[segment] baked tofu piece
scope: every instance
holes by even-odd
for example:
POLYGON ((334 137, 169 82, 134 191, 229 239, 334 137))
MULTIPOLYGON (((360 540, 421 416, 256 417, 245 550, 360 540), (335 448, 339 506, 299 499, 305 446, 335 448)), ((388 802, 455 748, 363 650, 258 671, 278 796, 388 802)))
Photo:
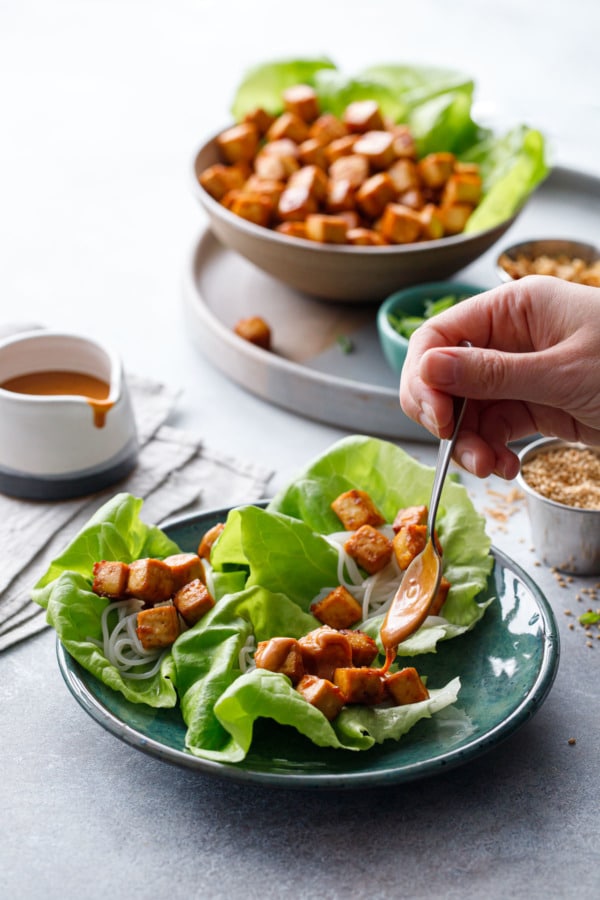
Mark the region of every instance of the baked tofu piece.
POLYGON ((324 625, 308 633, 298 640, 302 655, 305 672, 331 681, 336 668, 346 667, 352 665, 352 649, 349 641, 341 632, 324 625))
POLYGON ((243 339, 265 350, 270 350, 271 346, 271 331, 269 326, 264 319, 259 316, 252 316, 239 320, 234 327, 234 332, 243 339))
POLYGON ((422 237, 429 240, 441 239, 444 235, 444 223, 438 207, 430 203, 424 206, 419 214, 422 225, 422 237))
POLYGON ((423 209, 426 204, 425 198, 422 191, 418 188, 414 188, 401 194, 397 199, 400 204, 414 210, 419 211, 423 209))
POLYGON ((126 593, 129 571, 129 567, 126 563, 118 561, 100 561, 93 564, 93 578, 92 589, 97 595, 115 598, 124 597, 126 593))
POLYGON ((285 188, 285 182, 272 179, 264 179, 253 173, 243 184, 243 191, 259 194, 266 196, 275 208, 278 204, 280 196, 285 188))
POLYGON ((311 193, 307 184, 292 184, 285 188, 280 197, 277 207, 277 215, 284 221, 302 221, 306 220, 307 216, 317 211, 318 207, 318 203, 315 197, 311 193))
POLYGON ((358 135, 345 135, 342 137, 338 138, 330 143, 325 147, 325 154, 327 162, 329 166, 337 160, 342 157, 351 155, 355 144, 358 138, 358 135))
POLYGON ((299 144, 298 151, 300 162, 304 165, 317 165, 325 171, 328 163, 327 159, 325 146, 318 138, 309 138, 299 144))
POLYGON ((447 181, 444 187, 442 199, 442 206, 449 205, 456 203, 466 203, 474 206, 478 204, 481 198, 482 188, 482 180, 480 174, 464 173, 458 173, 454 172, 447 181))
POLYGON ((445 234, 449 235, 458 234, 463 231, 474 208, 470 204, 462 203, 454 203, 440 208, 440 213, 442 220, 445 234))
POLYGON ((258 132, 259 136, 264 136, 275 119, 275 116, 264 109, 259 107, 247 113, 244 117, 244 122, 249 123, 254 125, 258 132))
POLYGON ((407 667, 399 671, 385 676, 384 681, 385 689, 388 694, 396 705, 405 705, 420 702, 429 698, 429 693, 415 668, 411 667, 407 667))
POLYGON ((333 681, 340 689, 348 704, 375 705, 379 704, 385 698, 385 687, 379 670, 365 667, 348 667, 335 669, 333 681))
POLYGON ((331 113, 324 113, 317 118, 311 125, 309 131, 309 138, 317 139, 324 144, 328 144, 338 138, 347 134, 348 130, 341 120, 331 113))
POLYGON ((319 709, 330 722, 338 715, 345 703, 345 697, 339 688, 329 680, 312 675, 305 675, 298 684, 296 689, 309 703, 319 709))
POLYGON ((428 509, 427 505, 413 505, 411 506, 402 508, 397 511, 392 527, 395 533, 409 525, 427 525, 428 509))
POLYGON ((394 140, 392 134, 383 130, 374 130, 364 133, 359 137, 354 146, 354 152, 362 155, 366 157, 372 170, 381 170, 386 169, 392 164, 396 157, 394 146, 394 140))
POLYGON ((241 191, 235 195, 228 207, 231 212, 248 221, 260 226, 267 227, 271 220, 274 210, 274 206, 270 199, 265 195, 261 193, 241 191))
POLYGON ((283 93, 284 108, 287 111, 294 114, 306 123, 310 123, 317 119, 320 111, 318 98, 315 91, 311 86, 303 84, 299 84, 286 89, 283 93))
POLYGON ((386 243, 382 236, 372 229, 360 227, 355 227, 348 229, 346 236, 347 243, 357 246, 384 246, 386 243))
POLYGON ((286 111, 276 118, 269 128, 266 135, 267 141, 273 141, 287 138, 298 144, 308 138, 308 127, 305 121, 296 114, 292 112, 286 111))
POLYGON ((311 612, 320 622, 336 629, 348 629, 362 619, 362 607, 344 586, 340 585, 329 592, 327 596, 311 605, 311 612))
POLYGON ((314 197, 317 202, 325 200, 327 194, 328 184, 328 179, 323 169, 315 165, 308 165, 303 167, 291 175, 288 182, 289 187, 301 186, 307 188, 310 195, 314 197))
POLYGON ((307 236, 306 226, 305 222, 297 221, 287 221, 281 223, 276 226, 276 231, 291 237, 295 237, 304 239, 308 239, 307 236))
POLYGON ((254 171, 261 177, 284 181, 295 171, 299 168, 299 152, 298 145, 290 139, 283 138, 266 143, 257 154, 254 160, 254 171), (271 174, 275 170, 281 174, 271 174))
POLYGON ((127 583, 127 594, 143 601, 147 604, 161 603, 171 598, 174 589, 173 576, 170 568, 164 561, 153 558, 144 558, 133 561, 129 566, 129 571, 127 583))
POLYGON ((367 492, 355 489, 341 493, 331 504, 331 508, 340 520, 346 530, 354 531, 366 524, 376 527, 385 523, 385 519, 367 492))
POLYGON ((346 237, 347 225, 344 218, 336 215, 320 214, 317 213, 306 216, 306 237, 311 240, 324 243, 341 244, 346 243, 346 237))
POLYGON ((330 179, 328 185, 325 207, 330 214, 337 214, 355 211, 356 203, 356 190, 349 180, 334 180, 330 179))
POLYGON ((254 656, 254 660, 257 667, 286 675, 295 685, 304 677, 304 667, 301 649, 297 640, 290 637, 274 637, 269 640, 259 642, 254 656))
POLYGON ((199 557, 209 560, 212 549, 218 538, 224 529, 226 524, 219 522, 206 531, 200 540, 197 552, 199 557))
POLYGON ((421 159, 418 163, 418 172, 424 184, 431 188, 436 189, 442 188, 453 173, 455 161, 454 154, 447 152, 438 152, 429 154, 421 159))
POLYGON ((342 629, 341 632, 347 639, 351 645, 352 663, 352 667, 359 667, 370 666, 377 656, 379 651, 375 640, 368 635, 359 630, 346 629, 342 629))
POLYGON ((394 555, 400 569, 405 570, 413 559, 424 549, 427 542, 427 526, 419 524, 409 524, 398 531, 395 535, 392 542, 394 555))
POLYGON ((359 209, 367 218, 373 219, 379 217, 388 203, 392 201, 396 194, 395 188, 392 180, 388 174, 383 172, 380 172, 366 179, 358 189, 356 195, 356 202, 359 209))
POLYGON ((185 585, 194 580, 199 579, 204 582, 205 578, 204 568, 201 560, 197 553, 181 553, 170 555, 163 560, 169 567, 171 571, 173 579, 173 588, 176 592, 185 585))
POLYGON ((250 161, 255 157, 259 142, 259 134, 255 125, 250 122, 244 122, 227 129, 216 137, 216 142, 221 156, 227 163, 236 163, 240 161, 250 161))
POLYGON ((395 203, 389 203, 386 207, 380 221, 380 230, 383 237, 391 243, 400 244, 412 243, 418 240, 422 233, 422 224, 418 213, 406 206, 395 203))
POLYGON ((180 629, 178 614, 176 609, 172 604, 164 606, 157 606, 150 609, 140 611, 137 615, 137 622, 136 633, 139 640, 145 650, 154 650, 170 647, 179 635, 180 629))
POLYGON ((387 537, 372 526, 367 524, 360 527, 346 542, 344 546, 347 553, 354 558, 359 565, 370 574, 374 574, 382 569, 389 563, 392 556, 393 548, 392 543, 387 537))
POLYGON ((393 182, 399 196, 400 195, 412 189, 420 188, 421 183, 415 161, 409 158, 399 158, 388 168, 388 173, 393 182))
POLYGON ((353 154, 341 156, 332 163, 329 168, 329 177, 333 180, 341 180, 349 183, 355 190, 359 188, 369 175, 369 168, 367 160, 362 156, 353 154))
POLYGON ((204 189, 217 201, 221 201, 228 192, 241 189, 244 184, 245 179, 243 169, 237 166, 229 166, 221 163, 217 163, 204 170, 200 175, 199 182, 204 189))
POLYGON ((394 151, 397 157, 417 159, 416 144, 408 126, 404 125, 392 125, 389 129, 393 135, 394 141, 394 151))
POLYGON ((442 608, 447 598, 451 584, 444 576, 442 576, 438 590, 438 591, 429 609, 429 615, 435 616, 439 615, 442 608))
POLYGON ((374 130, 384 130, 384 121, 378 103, 372 100, 363 100, 350 103, 345 109, 342 116, 342 120, 350 132, 354 132, 363 133, 374 130))
POLYGON ((215 605, 215 601, 203 582, 198 578, 182 586, 173 596, 173 604, 188 626, 192 626, 197 622, 215 605))

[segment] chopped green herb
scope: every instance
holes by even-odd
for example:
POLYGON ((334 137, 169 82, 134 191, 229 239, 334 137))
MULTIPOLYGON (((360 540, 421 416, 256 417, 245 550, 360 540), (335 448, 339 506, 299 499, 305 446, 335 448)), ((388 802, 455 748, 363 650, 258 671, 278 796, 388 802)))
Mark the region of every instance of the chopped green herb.
POLYGON ((588 625, 595 624, 600 622, 600 612, 593 612, 589 611, 579 616, 578 621, 583 625, 588 625))
POLYGON ((352 340, 346 335, 340 334, 342 335, 338 335, 336 341, 341 350, 345 354, 350 354, 354 349, 354 344, 352 340))
POLYGON ((392 313, 388 313, 388 319, 391 325, 399 334, 407 339, 428 319, 442 312, 457 303, 465 299, 469 295, 447 295, 436 300, 426 299, 424 303, 424 314, 422 317, 411 315, 406 315, 402 316, 392 313))

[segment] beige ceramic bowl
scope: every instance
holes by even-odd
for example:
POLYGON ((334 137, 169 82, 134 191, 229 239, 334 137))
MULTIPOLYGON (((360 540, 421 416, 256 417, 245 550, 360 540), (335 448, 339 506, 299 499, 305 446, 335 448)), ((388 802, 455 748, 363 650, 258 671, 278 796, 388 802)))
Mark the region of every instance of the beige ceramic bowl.
POLYGON ((514 221, 515 216, 489 230, 473 234, 454 236, 438 240, 405 245, 379 247, 328 245, 282 235, 273 230, 255 225, 230 212, 210 196, 199 184, 199 175, 209 166, 219 161, 215 137, 200 148, 193 160, 193 190, 208 215, 211 229, 220 241, 269 274, 296 289, 330 301, 361 303, 378 303, 394 291, 408 285, 447 278, 477 259, 503 235, 514 221))

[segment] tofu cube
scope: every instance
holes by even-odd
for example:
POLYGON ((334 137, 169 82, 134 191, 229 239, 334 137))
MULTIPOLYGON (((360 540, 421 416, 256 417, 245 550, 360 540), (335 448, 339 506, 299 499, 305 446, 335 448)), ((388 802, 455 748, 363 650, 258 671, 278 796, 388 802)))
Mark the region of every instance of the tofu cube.
POLYGON ((362 608, 360 604, 345 587, 340 585, 329 592, 327 596, 311 605, 311 612, 320 622, 336 629, 348 629, 362 619, 362 608))
POLYGON ((301 168, 290 176, 288 183, 289 187, 301 186, 306 188, 310 194, 318 203, 325 200, 327 194, 328 184, 328 179, 326 173, 319 167, 315 165, 306 165, 301 168))
POLYGON ((200 540, 197 552, 199 557, 209 560, 212 548, 225 527, 225 523, 219 522, 206 531, 200 540))
POLYGON ((319 115, 319 103, 317 95, 315 91, 311 86, 303 84, 299 84, 286 89, 283 93, 284 108, 289 112, 293 113, 306 123, 312 123, 319 115))
POLYGON ((345 219, 339 216, 323 214, 309 214, 306 219, 306 234, 308 239, 319 242, 326 243, 341 244, 346 243, 346 237, 347 225, 345 219))
POLYGON ((421 178, 427 187, 438 189, 444 186, 446 182, 453 173, 455 161, 455 157, 452 153, 446 152, 439 152, 429 154, 421 159, 418 163, 418 171, 421 178))
POLYGON ((182 586, 173 596, 173 604, 188 626, 193 626, 197 622, 215 605, 215 601, 203 582, 198 578, 182 586))
POLYGON ((394 146, 394 140, 393 135, 386 131, 382 130, 372 130, 361 135, 356 142, 354 146, 354 153, 360 154, 366 157, 372 170, 380 170, 387 169, 394 161, 396 157, 394 146))
POLYGON ((412 189, 420 188, 421 182, 418 173, 417 166, 414 160, 406 158, 399 158, 388 168, 388 173, 394 184, 398 195, 400 195, 412 189))
POLYGON ((329 721, 334 720, 345 704, 345 698, 340 689, 328 679, 319 678, 313 675, 305 675, 298 684, 296 689, 309 703, 319 709, 329 721))
POLYGON ((414 188, 398 196, 398 203, 411 209, 418 211, 422 210, 426 204, 425 198, 422 191, 418 188, 414 188))
POLYGON ((173 589, 177 591, 185 585, 197 579, 205 582, 205 576, 203 564, 198 554, 194 553, 182 553, 170 555, 164 559, 165 564, 169 566, 173 579, 173 589))
POLYGON ((353 489, 340 494, 331 504, 331 508, 347 530, 354 531, 366 524, 376 527, 385 523, 385 519, 368 493, 361 490, 353 489))
POLYGON ((438 207, 430 203, 424 206, 419 214, 422 225, 422 235, 424 239, 435 240, 442 238, 444 235, 444 223, 438 207))
POLYGON ((411 506, 402 508, 397 511, 393 524, 393 529, 395 533, 409 525, 427 525, 428 509, 427 505, 413 505, 411 506))
POLYGON ((377 232, 371 229, 360 227, 354 227, 347 230, 346 238, 348 243, 357 246, 383 246, 387 243, 377 232))
POLYGON ((368 163, 365 157, 355 154, 351 154, 340 157, 331 164, 329 168, 329 177, 333 180, 340 180, 349 182, 354 189, 358 189, 362 183, 366 180, 369 175, 369 168, 368 163))
POLYGON ((229 191, 242 188, 245 179, 242 168, 235 166, 229 166, 219 163, 205 169, 199 176, 199 182, 204 189, 217 201, 221 201, 229 191))
POLYGON ((300 143, 298 148, 299 158, 303 165, 317 165, 325 171, 328 165, 325 147, 319 139, 314 138, 310 138, 300 143))
POLYGON ((332 680, 340 689, 348 704, 375 705, 379 704, 385 698, 385 689, 382 677, 379 670, 365 667, 349 667, 336 669, 332 680))
POLYGON ((307 239, 306 222, 294 221, 286 221, 277 225, 275 230, 280 233, 292 237, 307 239))
POLYGON ((456 203, 441 207, 440 212, 444 228, 445 234, 449 235, 458 234, 463 231, 474 208, 469 204, 461 203, 456 203))
POLYGON ((137 622, 136 633, 140 642, 145 650, 152 650, 170 647, 179 635, 180 629, 178 614, 176 608, 170 604, 164 606, 157 606, 150 609, 140 611, 137 615, 137 622))
POLYGON ((444 187, 442 202, 443 206, 459 203, 466 203, 476 206, 479 202, 481 198, 482 188, 482 180, 480 174, 462 173, 458 173, 454 172, 447 181, 444 187))
POLYGON ((354 558, 359 565, 370 574, 374 574, 384 568, 391 560, 393 549, 392 542, 384 535, 375 528, 368 524, 360 527, 344 545, 347 553, 354 558))
POLYGON ((363 100, 350 103, 343 112, 342 120, 350 132, 354 132, 363 133, 374 130, 384 130, 384 121, 378 103, 373 100, 363 100))
POLYGON ((265 350, 270 350, 271 346, 271 331, 267 322, 259 316, 252 316, 239 320, 234 327, 234 332, 243 339, 265 350))
POLYGON ((266 197, 275 208, 278 204, 280 196, 285 188, 285 182, 272 179, 265 179, 253 173, 245 182, 243 186, 243 190, 251 193, 260 194, 266 197))
POLYGON ((412 243, 418 240, 422 233, 422 224, 418 213, 406 206, 395 203, 389 203, 386 207, 380 221, 380 230, 383 237, 391 243, 402 244, 412 243))
POLYGON ((259 107, 247 113, 244 117, 244 122, 252 124, 257 130, 258 134, 262 137, 264 136, 275 119, 275 117, 264 109, 259 107))
POLYGON ((334 162, 342 157, 351 155, 355 144, 358 138, 358 135, 345 135, 334 140, 325 147, 325 154, 327 163, 330 167, 334 162))
POLYGON ((359 667, 370 666, 377 656, 379 651, 375 640, 360 630, 342 629, 341 633, 345 635, 351 646, 352 662, 352 667, 359 667))
POLYGON ((429 615, 435 616, 439 615, 442 608, 447 598, 451 584, 443 575, 438 590, 438 591, 429 609, 429 615))
POLYGON ((415 668, 411 667, 407 667, 397 672, 385 676, 384 681, 385 688, 388 694, 396 705, 405 705, 423 701, 429 699, 429 693, 415 668))
POLYGON ((351 646, 346 636, 336 630, 324 625, 308 633, 298 640, 302 655, 305 672, 324 679, 332 680, 335 669, 352 665, 352 653, 351 646))
POLYGON ((129 566, 129 571, 127 583, 127 594, 142 600, 148 604, 161 603, 171 598, 174 586, 172 572, 168 565, 162 560, 151 558, 144 558, 132 562, 129 566))
POLYGON ((129 573, 129 567, 126 563, 118 561, 101 561, 94 563, 93 569, 93 578, 92 589, 96 594, 113 598, 125 597, 129 573))
POLYGON ((323 144, 328 144, 338 138, 348 134, 348 130, 341 120, 331 113, 326 113, 319 116, 311 125, 309 131, 309 138, 317 139, 323 142, 323 144))
POLYGON ((394 151, 397 157, 416 159, 416 144, 408 126, 404 125, 394 125, 389 127, 394 139, 394 151))
POLYGON ((366 179, 359 188, 356 195, 356 203, 361 212, 368 218, 373 219, 379 217, 388 203, 394 199, 396 193, 393 181, 387 173, 380 172, 366 179))
POLYGON ((395 535, 392 542, 394 555, 401 570, 405 570, 413 559, 424 549, 427 541, 427 526, 418 524, 410 524, 401 528, 395 535))
POLYGON ((267 196, 261 193, 239 192, 228 207, 234 214, 248 221, 260 226, 268 227, 274 211, 274 206, 267 196))
POLYGON ((306 220, 307 216, 317 211, 318 205, 317 201, 310 191, 308 185, 302 184, 289 185, 281 194, 277 208, 277 213, 280 219, 284 221, 302 221, 306 220))
POLYGON ((250 161, 255 157, 259 142, 259 134, 255 124, 248 122, 243 122, 230 128, 218 135, 216 141, 218 149, 223 159, 229 163, 235 163, 243 160, 250 161))
POLYGON ((286 138, 291 140, 298 144, 308 138, 308 127, 305 121, 293 112, 286 111, 276 118, 269 128, 266 135, 267 141, 274 141, 286 138))
POLYGON ((330 180, 329 179, 327 193, 325 202, 325 206, 328 212, 334 214, 355 211, 356 203, 356 190, 348 180, 330 180))
POLYGON ((276 637, 266 641, 259 642, 254 656, 256 667, 287 675, 295 686, 304 677, 304 667, 301 649, 297 640, 290 637, 276 637))

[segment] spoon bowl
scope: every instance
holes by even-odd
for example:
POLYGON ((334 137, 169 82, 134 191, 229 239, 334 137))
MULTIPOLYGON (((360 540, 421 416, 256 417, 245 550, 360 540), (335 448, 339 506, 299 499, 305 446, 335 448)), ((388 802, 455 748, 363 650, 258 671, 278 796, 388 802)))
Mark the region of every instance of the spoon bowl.
POLYGON ((438 591, 442 575, 442 560, 434 539, 436 518, 441 494, 447 471, 466 406, 466 399, 462 398, 455 401, 454 428, 451 438, 441 440, 437 460, 427 520, 428 540, 422 552, 416 555, 407 568, 381 628, 380 634, 383 645, 388 655, 395 652, 398 645, 418 629, 428 616, 431 605, 438 591))

